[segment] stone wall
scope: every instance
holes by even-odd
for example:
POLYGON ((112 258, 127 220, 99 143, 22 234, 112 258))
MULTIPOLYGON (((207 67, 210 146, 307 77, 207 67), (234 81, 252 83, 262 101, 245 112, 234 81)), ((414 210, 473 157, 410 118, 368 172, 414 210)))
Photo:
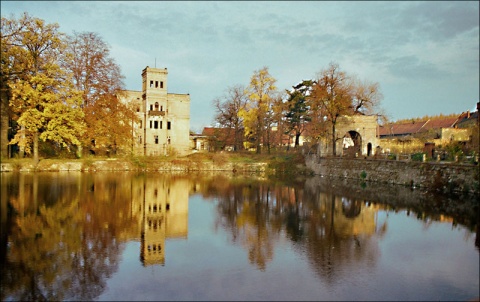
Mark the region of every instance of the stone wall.
POLYGON ((421 187, 443 192, 466 192, 478 194, 479 190, 479 166, 450 163, 405 161, 345 158, 333 157, 318 157, 313 155, 306 158, 306 164, 308 168, 312 170, 314 174, 327 177, 333 177, 353 179, 360 179, 368 181, 404 185, 414 187, 421 187))
POLYGON ((151 162, 145 163, 135 163, 128 161, 114 159, 100 160, 80 160, 62 161, 43 159, 35 166, 33 162, 11 163, 0 163, 0 172, 41 172, 76 171, 94 172, 99 171, 131 171, 160 172, 164 171, 179 172, 208 171, 248 172, 259 172, 264 173, 267 169, 267 163, 260 162, 258 163, 236 163, 224 162, 202 161, 179 160, 151 162))

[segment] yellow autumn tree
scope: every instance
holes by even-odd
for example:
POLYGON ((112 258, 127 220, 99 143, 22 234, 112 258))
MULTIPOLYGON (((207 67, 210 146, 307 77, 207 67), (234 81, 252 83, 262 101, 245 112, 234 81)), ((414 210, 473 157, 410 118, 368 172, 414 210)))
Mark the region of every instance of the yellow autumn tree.
POLYGON ((247 141, 255 146, 257 154, 261 153, 261 148, 262 144, 267 144, 269 147, 268 134, 269 136, 270 126, 269 121, 274 99, 275 99, 277 93, 277 89, 275 85, 276 79, 271 76, 267 67, 263 67, 262 69, 255 71, 251 78, 250 83, 247 89, 247 93, 248 99, 245 107, 239 113, 244 120, 245 134, 247 141))
POLYGON ((65 69, 72 73, 75 88, 82 91, 82 108, 85 115, 86 129, 81 141, 92 152, 109 152, 116 153, 118 148, 125 151, 132 142, 132 124, 134 119, 136 120, 134 108, 120 101, 119 96, 124 89, 123 77, 120 67, 110 55, 110 47, 98 34, 91 32, 75 33, 69 36, 67 50, 70 55, 69 60, 64 64, 65 69))
POLYGON ((4 24, 10 24, 4 28, 12 31, 6 33, 6 39, 2 38, 2 42, 6 42, 10 57, 7 63, 17 65, 18 72, 13 74, 6 80, 10 94, 9 105, 13 118, 20 127, 10 144, 19 144, 28 153, 33 153, 34 162, 38 162, 38 153, 39 139, 56 143, 70 150, 71 146, 80 146, 79 136, 84 132, 83 113, 80 108, 81 102, 81 93, 74 89, 71 79, 71 75, 66 73, 60 66, 65 59, 64 51, 66 46, 63 34, 58 31, 58 24, 46 24, 43 20, 32 17, 26 13, 17 20, 2 20, 2 34, 4 24))

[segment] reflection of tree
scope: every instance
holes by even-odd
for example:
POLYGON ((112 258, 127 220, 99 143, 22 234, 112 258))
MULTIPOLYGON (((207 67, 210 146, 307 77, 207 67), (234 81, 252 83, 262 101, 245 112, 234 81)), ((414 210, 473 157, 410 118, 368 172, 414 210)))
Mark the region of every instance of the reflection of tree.
POLYGON ((374 219, 364 209, 359 213, 360 217, 356 219, 346 216, 342 208, 342 199, 333 194, 319 191, 314 191, 305 193, 311 215, 305 223, 306 234, 305 239, 301 243, 301 249, 305 251, 316 272, 323 278, 330 282, 334 282, 346 273, 355 273, 355 268, 364 265, 370 266, 375 263, 377 252, 377 246, 373 244, 372 237, 372 229, 374 229, 374 219), (369 221, 369 224, 364 225, 358 221, 369 221))
POLYGON ((74 254, 80 247, 80 240, 81 230, 78 225, 82 216, 78 210, 78 200, 69 200, 65 198, 56 203, 54 207, 47 208, 44 204, 39 207, 38 213, 31 213, 18 217, 12 236, 14 242, 9 253, 9 262, 6 264, 12 267, 6 269, 3 275, 14 300, 62 300, 70 297, 64 294, 69 290, 72 275, 68 272, 72 269, 72 258, 74 254))
POLYGON ((245 202, 244 201, 242 209, 237 218, 237 228, 241 237, 242 243, 248 248, 248 257, 251 263, 256 265, 261 270, 266 270, 266 263, 272 259, 273 255, 273 238, 270 237, 272 233, 270 228, 267 224, 268 216, 268 212, 265 211, 265 207, 260 200, 249 200, 245 202))
POLYGON ((246 246, 250 262, 263 270, 274 255, 274 243, 278 241, 278 237, 284 234, 293 242, 297 251, 306 254, 321 277, 334 282, 340 275, 361 263, 368 265, 374 263, 376 255, 376 247, 369 238, 375 233, 374 209, 364 210, 364 204, 356 200, 349 200, 342 209, 342 198, 319 191, 305 190, 301 184, 290 185, 278 184, 265 181, 247 182, 243 183, 239 181, 229 183, 225 180, 221 182, 210 182, 204 187, 208 194, 218 196, 219 201, 217 207, 219 215, 217 222, 225 229, 231 233, 234 242, 238 241, 246 246))
POLYGON ((8 257, 2 270, 1 292, 1 300, 64 300, 69 299, 92 300, 104 291, 106 279, 116 270, 121 244, 116 235, 130 225, 129 218, 130 208, 129 191, 130 183, 119 177, 107 179, 100 175, 96 176, 77 174, 23 177, 24 184, 18 187, 18 191, 10 190, 7 197, 15 213, 14 227, 8 235, 9 246, 8 257))
POLYGON ((254 264, 261 270, 266 270, 266 265, 273 257, 273 243, 278 232, 275 229, 275 225, 272 221, 272 216, 269 203, 270 193, 270 187, 251 183, 246 185, 232 184, 226 187, 224 182, 215 182, 209 183, 208 192, 217 191, 220 201, 218 205, 218 210, 220 214, 219 223, 223 227, 231 232, 233 241, 238 242, 245 246, 248 251, 248 256, 250 263, 254 264))

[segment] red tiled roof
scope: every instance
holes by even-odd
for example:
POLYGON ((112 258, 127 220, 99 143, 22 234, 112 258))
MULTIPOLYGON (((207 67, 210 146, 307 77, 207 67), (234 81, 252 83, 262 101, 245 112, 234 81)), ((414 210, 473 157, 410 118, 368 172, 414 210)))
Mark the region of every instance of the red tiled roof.
POLYGON ((202 135, 214 137, 218 140, 221 141, 226 142, 224 143, 228 145, 232 145, 234 144, 234 140, 235 134, 234 136, 235 130, 232 128, 222 128, 208 127, 204 127, 203 132, 202 130, 202 135))
POLYGON ((428 131, 433 129, 448 128, 454 128, 459 120, 459 117, 442 117, 438 118, 431 119, 424 121, 411 122, 405 123, 393 123, 382 126, 379 127, 379 136, 389 136, 391 135, 396 136, 401 136, 414 134, 428 131))
POLYGON ((387 125, 379 127, 379 134, 380 136, 399 135, 406 135, 413 134, 418 132, 424 127, 427 122, 425 121, 420 121, 420 122, 398 123, 387 124, 387 125))
POLYGON ((478 111, 474 112, 465 112, 460 115, 456 124, 457 125, 460 127, 462 127, 466 124, 471 123, 476 123, 478 119, 478 111))
POLYGON ((444 118, 441 118, 428 120, 421 132, 426 131, 427 131, 431 129, 450 128, 454 127, 457 121, 458 121, 458 117, 448 117, 444 118))

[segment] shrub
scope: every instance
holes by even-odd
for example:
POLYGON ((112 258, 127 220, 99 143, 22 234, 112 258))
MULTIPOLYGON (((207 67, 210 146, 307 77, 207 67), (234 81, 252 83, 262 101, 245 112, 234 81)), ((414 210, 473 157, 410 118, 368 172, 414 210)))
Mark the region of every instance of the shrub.
POLYGON ((411 155, 411 160, 414 161, 423 161, 423 157, 424 153, 415 153, 411 155))

